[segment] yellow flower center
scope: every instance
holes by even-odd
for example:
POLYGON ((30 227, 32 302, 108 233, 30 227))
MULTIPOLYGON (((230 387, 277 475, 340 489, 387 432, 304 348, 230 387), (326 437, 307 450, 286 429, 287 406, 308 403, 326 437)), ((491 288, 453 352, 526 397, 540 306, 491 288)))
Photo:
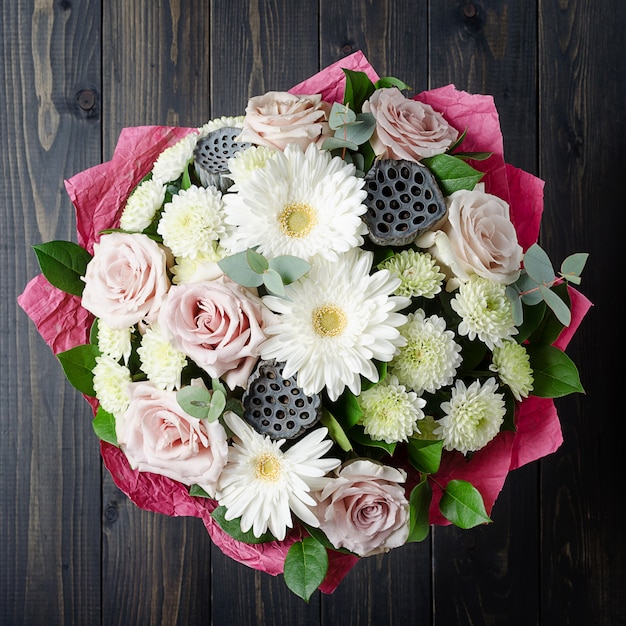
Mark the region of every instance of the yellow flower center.
POLYGON ((276 482, 279 480, 281 473, 281 464, 279 459, 274 454, 268 453, 263 453, 256 459, 255 468, 255 472, 256 478, 269 482, 276 482))
POLYGON ((279 224, 281 229, 284 234, 292 238, 302 238, 310 233, 317 223, 317 215, 314 209, 307 204, 295 202, 286 206, 283 210, 279 217, 279 224))
POLYGON ((315 332, 322 337, 335 337, 340 335, 344 330, 347 324, 347 317, 343 311, 334 305, 325 305, 314 309, 312 316, 312 321, 315 332))

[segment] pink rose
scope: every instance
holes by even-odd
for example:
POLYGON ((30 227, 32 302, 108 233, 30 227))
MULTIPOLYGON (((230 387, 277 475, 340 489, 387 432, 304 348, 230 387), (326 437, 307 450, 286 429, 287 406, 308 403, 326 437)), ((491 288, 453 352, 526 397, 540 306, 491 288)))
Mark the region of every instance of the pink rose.
POLYGON ((376 123, 375 131, 370 143, 376 155, 384 159, 404 159, 412 161, 419 161, 424 158, 443 153, 458 139, 458 131, 447 122, 442 115, 427 104, 407 98, 396 88, 382 88, 376 90, 362 108, 364 112, 369 112, 374 116, 376 123))
POLYGON ((448 205, 447 220, 439 230, 427 232, 416 240, 417 245, 429 248, 429 252, 452 272, 456 280, 448 281, 448 291, 468 280, 471 275, 475 274, 501 284, 512 284, 519 276, 523 251, 518 241, 516 231, 509 214, 509 205, 499 197, 484 192, 480 186, 471 191, 461 190, 453 193, 445 199, 448 205))
POLYGON ((279 92, 273 91, 250 99, 246 108, 243 130, 239 137, 240 140, 274 148, 283 151, 288 144, 297 144, 304 152, 309 144, 315 143, 321 146, 326 137, 333 135, 328 123, 328 116, 331 105, 323 101, 320 95, 294 95, 287 92, 279 92))
POLYGON ((406 542, 409 531, 409 504, 406 498, 404 488, 398 484, 406 480, 405 471, 368 460, 360 459, 345 465, 317 496, 318 500, 317 515, 321 528, 336 548, 345 548, 361 556, 369 556, 401 546, 406 542))
POLYGON ((225 277, 216 280, 175 285, 169 291, 159 314, 158 323, 174 346, 193 360, 213 378, 223 377, 224 382, 232 389, 236 386, 245 387, 249 376, 259 356, 258 347, 266 337, 264 333, 265 317, 271 315, 269 311, 256 296, 225 277))
POLYGON ((217 481, 226 463, 228 452, 227 436, 224 428, 218 421, 210 422, 205 419, 200 420, 189 415, 178 404, 175 391, 161 390, 146 382, 130 384, 130 400, 128 408, 116 421, 116 430, 118 443, 128 459, 132 468, 144 472, 150 472, 168 477, 187 485, 198 484, 210 495, 214 494, 217 481))
POLYGON ((165 251, 153 240, 142 234, 111 233, 102 236, 99 243, 94 244, 94 256, 88 264, 84 278, 85 286, 82 296, 82 306, 112 328, 128 328, 142 320, 153 321, 169 288, 170 284, 167 274, 167 257, 165 251))

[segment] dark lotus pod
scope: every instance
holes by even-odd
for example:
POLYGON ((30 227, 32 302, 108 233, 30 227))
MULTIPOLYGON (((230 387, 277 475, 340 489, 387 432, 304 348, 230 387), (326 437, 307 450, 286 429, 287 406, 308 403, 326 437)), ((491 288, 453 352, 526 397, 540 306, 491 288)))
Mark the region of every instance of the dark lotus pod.
POLYGON ((430 170, 413 161, 388 159, 376 161, 365 177, 365 187, 367 198, 364 203, 368 209, 363 218, 368 227, 370 239, 377 245, 403 246, 411 243, 418 236, 431 228, 446 214, 447 208, 445 200, 430 170))
POLYGON ((250 377, 242 399, 244 410, 243 418, 257 431, 274 439, 293 439, 320 420, 322 411, 320 395, 307 396, 297 385, 295 375, 287 379, 282 377, 283 363, 278 363, 274 360, 260 360, 250 377))
POLYGON ((211 132, 197 142, 194 152, 194 164, 196 173, 204 187, 212 186, 217 187, 223 194, 233 182, 223 175, 229 173, 227 161, 238 152, 251 146, 251 143, 236 141, 236 137, 240 134, 242 129, 237 127, 222 127, 211 132))

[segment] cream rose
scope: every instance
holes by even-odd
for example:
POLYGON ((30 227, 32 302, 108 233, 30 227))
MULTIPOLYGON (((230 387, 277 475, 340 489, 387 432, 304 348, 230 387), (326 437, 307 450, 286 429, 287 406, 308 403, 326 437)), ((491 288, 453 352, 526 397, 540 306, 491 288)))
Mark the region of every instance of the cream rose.
POLYGON ((348 549, 361 556, 368 556, 387 551, 405 544, 409 531, 409 504, 406 498, 404 489, 399 483, 406 481, 406 474, 402 470, 363 459, 351 462, 340 469, 336 478, 330 480, 324 489, 316 495, 318 499, 317 514, 321 528, 335 547, 348 549))
POLYGON ((294 95, 287 92, 272 91, 249 99, 245 112, 244 125, 238 140, 282 150, 289 144, 297 144, 304 151, 310 143, 317 143, 320 147, 326 137, 333 135, 328 123, 328 115, 330 111, 330 105, 322 100, 320 94, 308 95, 294 95))
POLYGON ((187 355, 213 378, 221 377, 230 388, 246 386, 248 378, 259 356, 258 347, 266 338, 264 328, 271 314, 258 297, 238 285, 225 276, 216 280, 174 285, 168 293, 159 314, 158 323, 167 337, 176 348, 187 355))
POLYGON ((99 243, 94 244, 94 255, 88 264, 84 278, 85 286, 82 296, 82 306, 106 323, 110 328, 121 329, 130 327, 142 320, 153 321, 170 286, 167 274, 167 254, 155 241, 142 234, 110 233, 102 236, 99 243))
POLYGON ((458 139, 458 131, 449 124, 442 115, 433 109, 430 105, 406 98, 397 88, 382 88, 376 90, 363 105, 362 110, 373 115, 376 122, 375 132, 370 142, 376 155, 384 159, 404 159, 412 161, 419 161, 424 158, 443 153, 458 139))
POLYGON ((210 495, 214 495, 217 481, 226 463, 228 452, 227 435, 222 425, 217 421, 200 420, 189 415, 181 408, 176 399, 176 392, 160 390, 148 382, 131 383, 129 388, 130 398, 128 408, 116 421, 116 432, 119 446, 125 454, 132 468, 165 476, 187 485, 198 484, 210 495))
POLYGON ((418 246, 428 248, 429 252, 449 270, 451 277, 447 285, 448 290, 456 288, 460 282, 465 282, 474 274, 501 284, 512 284, 519 276, 523 253, 522 247, 518 243, 516 231, 510 218, 509 205, 499 197, 483 192, 482 185, 471 191, 462 190, 454 192, 446 198, 448 209, 446 223, 438 230, 427 232, 415 241, 418 246))

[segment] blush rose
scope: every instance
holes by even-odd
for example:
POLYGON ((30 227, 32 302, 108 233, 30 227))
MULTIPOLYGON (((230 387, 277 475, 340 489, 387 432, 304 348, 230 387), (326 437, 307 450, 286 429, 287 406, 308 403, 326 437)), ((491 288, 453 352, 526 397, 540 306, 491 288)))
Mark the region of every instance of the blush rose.
POLYGON ((170 285, 167 275, 168 262, 166 253, 155 241, 142 234, 112 233, 102 236, 99 243, 94 244, 94 255, 88 264, 83 279, 85 283, 81 303, 83 307, 114 329, 128 328, 143 320, 150 322, 154 320, 170 285))
POLYGON ((226 277, 222 276, 216 280, 193 283, 184 283, 172 286, 159 313, 158 323, 172 344, 190 358, 213 378, 221 378, 232 389, 246 386, 248 378, 259 356, 258 347, 266 338, 264 329, 271 314, 259 298, 226 277))
MULTIPOLYGON (((129 385, 129 405, 125 412, 116 419, 116 432, 119 445, 127 457, 132 468, 144 472, 150 472, 165 476, 187 485, 198 484, 210 495, 214 494, 218 479, 226 463, 228 452, 227 435, 224 428, 218 421, 210 422, 206 419, 197 419, 187 414, 176 401, 176 391, 160 390, 150 383, 140 382, 129 385)), ((198 380, 191 384, 202 384, 198 380)))
POLYGON ((402 470, 364 459, 345 464, 339 471, 336 478, 332 478, 318 495, 317 515, 321 528, 335 547, 348 549, 361 556, 368 556, 387 551, 402 545, 406 542, 409 531, 409 504, 406 498, 404 489, 399 483, 406 481, 406 473, 402 470))
POLYGON ((474 274, 501 284, 512 284, 519 276, 524 251, 518 242, 516 231, 510 217, 509 205, 503 200, 482 190, 482 185, 471 191, 464 190, 456 191, 446 198, 448 209, 446 222, 438 230, 427 232, 415 241, 418 246, 428 248, 429 252, 452 273, 447 285, 448 290, 455 288, 461 282, 465 282, 474 274))
POLYGON ((362 110, 373 115, 376 123, 375 132, 370 142, 377 157, 385 159, 404 159, 413 161, 443 153, 458 139, 458 131, 447 122, 442 115, 427 104, 407 98, 396 88, 382 88, 376 90, 363 105, 362 110))
POLYGON ((272 91, 260 96, 255 96, 249 100, 245 112, 244 125, 238 140, 274 148, 283 151, 288 144, 296 144, 304 151, 312 142, 321 146, 326 137, 333 135, 327 120, 331 106, 322 100, 320 94, 306 95, 294 95, 287 92, 272 91))

